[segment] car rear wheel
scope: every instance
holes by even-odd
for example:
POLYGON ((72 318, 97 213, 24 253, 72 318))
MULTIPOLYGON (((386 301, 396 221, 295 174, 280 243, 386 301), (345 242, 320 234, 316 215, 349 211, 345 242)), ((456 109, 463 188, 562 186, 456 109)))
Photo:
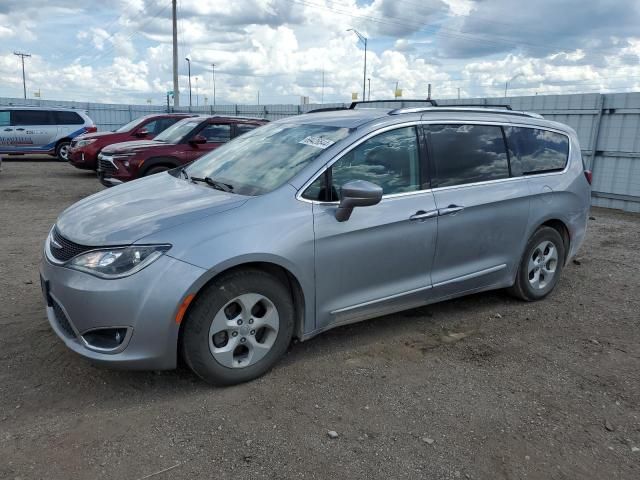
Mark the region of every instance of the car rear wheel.
POLYGON ((60 161, 68 161, 69 157, 69 153, 70 143, 71 142, 65 141, 59 143, 56 147, 55 154, 56 158, 60 161))
POLYGON ((144 176, 148 176, 170 170, 170 167, 166 166, 156 166, 150 168, 145 172, 144 176))
POLYGON ((554 289, 558 282, 563 268, 565 256, 565 250, 562 238, 558 231, 550 227, 540 227, 530 239, 520 262, 515 284, 509 289, 510 293, 516 297, 526 301, 534 301, 544 298, 554 289))
POLYGON ((229 273, 211 283, 198 297, 185 318, 181 339, 182 354, 187 364, 199 377, 214 385, 231 385, 255 379, 268 371, 286 351, 292 338, 294 326, 294 307, 289 289, 273 275, 260 270, 248 269, 229 273))

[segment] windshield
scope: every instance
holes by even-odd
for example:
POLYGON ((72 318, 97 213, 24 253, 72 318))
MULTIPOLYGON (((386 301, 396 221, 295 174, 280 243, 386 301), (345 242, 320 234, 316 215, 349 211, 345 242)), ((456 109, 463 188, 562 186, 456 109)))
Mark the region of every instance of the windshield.
POLYGON ((349 135, 350 129, 327 126, 286 123, 274 123, 256 129, 239 137, 199 159, 187 168, 188 175, 195 177, 209 177, 217 181, 233 186, 233 192, 245 195, 260 195, 273 190, 286 182, 318 156, 327 148, 349 135))
POLYGON ((131 121, 122 126, 116 130, 114 131, 118 133, 128 132, 130 131, 139 125, 148 118, 147 116, 143 116, 143 117, 138 118, 131 121))
POLYGON ((154 138, 154 140, 174 144, 179 143, 182 139, 202 122, 202 119, 186 119, 180 121, 163 131, 154 138))

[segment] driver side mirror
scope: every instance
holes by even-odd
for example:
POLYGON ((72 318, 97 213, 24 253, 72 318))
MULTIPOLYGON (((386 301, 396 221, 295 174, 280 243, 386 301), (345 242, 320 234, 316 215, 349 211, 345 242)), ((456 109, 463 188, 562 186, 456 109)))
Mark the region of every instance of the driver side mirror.
POLYGON ((349 219, 355 207, 359 207, 376 205, 381 201, 383 193, 383 188, 371 182, 363 180, 354 180, 344 184, 341 188, 340 193, 340 201, 335 217, 338 222, 343 222, 349 219))
POLYGON ((147 129, 143 127, 135 132, 135 136, 138 137, 145 137, 150 134, 149 133, 148 129, 147 129))
POLYGON ((200 135, 196 135, 189 140, 189 144, 193 147, 197 146, 199 144, 203 144, 207 143, 207 139, 204 136, 200 135))

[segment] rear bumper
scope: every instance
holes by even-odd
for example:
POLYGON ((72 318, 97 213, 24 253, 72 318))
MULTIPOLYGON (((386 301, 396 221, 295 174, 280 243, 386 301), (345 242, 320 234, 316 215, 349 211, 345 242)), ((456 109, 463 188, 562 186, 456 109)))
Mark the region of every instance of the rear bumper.
POLYGON ((204 270, 165 255, 148 267, 129 277, 113 280, 105 280, 42 260, 40 270, 47 305, 46 312, 51 327, 69 349, 93 362, 115 368, 153 370, 172 369, 176 367, 179 326, 175 321, 177 311, 192 286, 203 275, 204 270), (91 348, 83 338, 84 334, 95 329, 116 327, 129 329, 121 347, 112 353, 104 353, 91 348))

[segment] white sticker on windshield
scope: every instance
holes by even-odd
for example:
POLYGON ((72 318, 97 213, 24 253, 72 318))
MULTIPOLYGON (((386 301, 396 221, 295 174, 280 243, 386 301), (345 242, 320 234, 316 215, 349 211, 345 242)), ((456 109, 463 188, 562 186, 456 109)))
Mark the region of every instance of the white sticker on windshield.
POLYGON ((308 136, 298 143, 311 146, 322 149, 326 149, 335 143, 335 142, 320 136, 308 136))

